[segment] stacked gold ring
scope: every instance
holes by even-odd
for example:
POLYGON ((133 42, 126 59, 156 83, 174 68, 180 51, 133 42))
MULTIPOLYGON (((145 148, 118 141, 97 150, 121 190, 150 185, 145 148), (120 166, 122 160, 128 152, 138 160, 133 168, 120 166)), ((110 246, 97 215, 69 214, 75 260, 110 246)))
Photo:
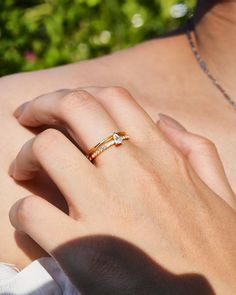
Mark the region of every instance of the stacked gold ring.
POLYGON ((129 138, 129 136, 124 132, 114 132, 112 135, 106 138, 100 142, 95 146, 91 149, 89 151, 87 155, 87 157, 91 162, 99 155, 104 151, 111 147, 112 145, 118 146, 122 144, 123 140, 128 140, 129 138))

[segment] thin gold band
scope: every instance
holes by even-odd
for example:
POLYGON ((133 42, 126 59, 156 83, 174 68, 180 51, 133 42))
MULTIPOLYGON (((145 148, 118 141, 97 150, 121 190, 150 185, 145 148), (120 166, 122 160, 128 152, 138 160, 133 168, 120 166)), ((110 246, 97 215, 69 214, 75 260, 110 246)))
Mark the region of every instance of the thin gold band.
POLYGON ((91 161, 92 161, 99 155, 104 151, 114 145, 118 146, 122 144, 123 140, 128 140, 129 138, 129 136, 124 132, 114 132, 114 133, 97 144, 97 145, 90 149, 87 155, 87 158, 91 161))

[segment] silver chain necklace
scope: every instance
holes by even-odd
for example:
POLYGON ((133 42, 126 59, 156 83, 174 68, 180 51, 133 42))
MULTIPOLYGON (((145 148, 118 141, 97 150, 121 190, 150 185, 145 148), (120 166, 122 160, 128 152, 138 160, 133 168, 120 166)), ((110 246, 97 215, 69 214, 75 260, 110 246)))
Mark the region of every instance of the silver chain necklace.
POLYGON ((204 60, 202 59, 200 54, 195 44, 191 34, 192 30, 195 33, 194 29, 191 30, 190 23, 187 25, 186 34, 189 44, 196 59, 199 64, 200 67, 207 76, 215 86, 222 94, 224 97, 236 111, 236 101, 234 101, 224 88, 223 88, 217 80, 211 73, 208 68, 204 60))

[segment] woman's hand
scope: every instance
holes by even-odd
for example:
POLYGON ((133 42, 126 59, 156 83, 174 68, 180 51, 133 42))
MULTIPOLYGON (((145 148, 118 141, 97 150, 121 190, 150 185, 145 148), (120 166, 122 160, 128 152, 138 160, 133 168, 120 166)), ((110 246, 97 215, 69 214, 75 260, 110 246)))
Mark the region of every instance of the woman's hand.
MULTIPOLYGON (((152 263, 142 257, 146 253, 158 265, 176 275, 187 273, 196 273, 205 276, 219 294, 233 294, 236 289, 236 227, 235 196, 228 182, 216 149, 212 143, 201 137, 190 133, 172 119, 162 115, 157 126, 126 90, 118 87, 104 88, 91 87, 84 89, 59 91, 42 96, 22 106, 15 114, 21 124, 32 127, 43 125, 52 125, 64 127, 73 139, 74 143, 56 129, 48 129, 25 144, 11 167, 11 175, 19 181, 32 179, 40 169, 45 170, 64 195, 69 208, 68 216, 38 196, 31 196, 17 202, 10 212, 10 219, 15 228, 28 234, 49 253, 55 257, 77 286, 86 294, 94 294, 95 290, 100 290, 100 294, 111 294, 112 290, 120 294, 214 294, 193 287, 189 293, 185 287, 180 288, 179 276, 175 278, 175 285, 170 275, 165 276, 162 288, 167 288, 165 293, 145 293, 140 288, 124 293, 131 285, 137 287, 150 271, 152 263), (106 137, 119 130, 126 132, 131 138, 118 147, 111 147, 96 158, 93 165, 85 156, 90 148, 106 137), (139 276, 133 270, 129 272, 129 258, 131 265, 137 263, 139 276), (114 284, 114 280, 122 277, 125 284, 114 284), (139 265, 137 261, 147 261, 139 265), (85 256, 85 263, 80 263, 85 256)), ((160 289, 156 279, 160 274, 154 280, 155 290, 160 289)))

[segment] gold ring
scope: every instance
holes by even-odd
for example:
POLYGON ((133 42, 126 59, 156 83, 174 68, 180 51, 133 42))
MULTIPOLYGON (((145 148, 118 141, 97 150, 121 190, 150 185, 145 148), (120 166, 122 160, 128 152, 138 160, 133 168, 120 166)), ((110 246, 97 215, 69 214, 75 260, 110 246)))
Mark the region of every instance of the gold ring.
POLYGON ((121 145, 123 141, 124 140, 128 140, 130 137, 124 132, 114 132, 112 135, 106 138, 97 144, 97 145, 90 149, 87 155, 87 157, 91 162, 99 155, 104 151, 114 145, 117 146, 121 145))

